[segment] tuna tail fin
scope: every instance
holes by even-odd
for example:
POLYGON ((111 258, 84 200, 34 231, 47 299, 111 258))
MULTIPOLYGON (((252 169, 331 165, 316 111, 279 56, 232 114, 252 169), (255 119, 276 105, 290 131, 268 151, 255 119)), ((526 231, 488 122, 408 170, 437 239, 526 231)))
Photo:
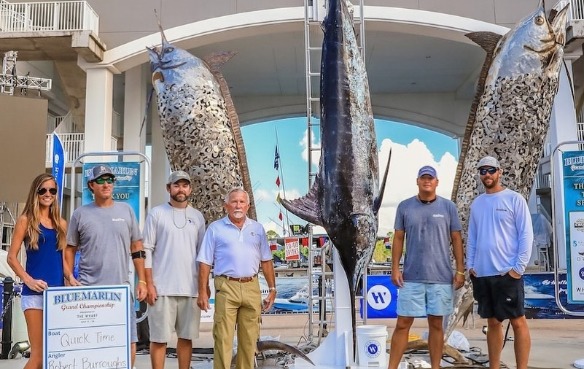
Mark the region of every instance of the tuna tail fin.
POLYGON ((387 180, 391 159, 392 151, 390 148, 387 165, 386 166, 384 175, 382 181, 380 185, 378 197, 375 200, 374 198, 373 211, 376 216, 381 206, 385 188, 387 180))
POLYGON ((319 177, 317 176, 308 194, 301 198, 293 200, 279 199, 280 202, 284 208, 301 218, 316 225, 323 226, 323 224, 320 209, 320 204, 318 199, 319 181, 319 177))

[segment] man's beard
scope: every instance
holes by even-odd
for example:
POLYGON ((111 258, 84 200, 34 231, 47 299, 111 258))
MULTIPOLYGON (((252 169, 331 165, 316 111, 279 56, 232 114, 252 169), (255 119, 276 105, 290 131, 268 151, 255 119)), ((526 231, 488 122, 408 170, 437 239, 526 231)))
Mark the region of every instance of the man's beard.
POLYGON ((491 189, 497 186, 498 182, 499 181, 493 180, 491 180, 489 185, 487 185, 486 180, 483 180, 481 181, 483 185, 486 189, 491 189))
POLYGON ((175 201, 181 203, 187 201, 188 198, 189 197, 184 194, 180 193, 178 193, 174 195, 171 195, 171 198, 175 201), (179 198, 179 196, 181 196, 184 198, 179 198))

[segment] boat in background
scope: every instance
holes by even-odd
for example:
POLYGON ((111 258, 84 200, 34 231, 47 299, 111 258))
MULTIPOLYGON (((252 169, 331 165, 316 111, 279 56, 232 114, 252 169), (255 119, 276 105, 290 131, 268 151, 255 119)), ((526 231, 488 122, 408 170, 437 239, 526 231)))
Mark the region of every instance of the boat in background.
MULTIPOLYGON (((307 278, 276 278, 277 290, 279 290, 272 308, 277 312, 279 311, 286 312, 308 312, 309 304, 309 298, 307 278)), ((328 280, 325 287, 327 299, 326 300, 327 311, 332 311, 333 286, 335 282, 328 280)), ((269 293, 269 289, 265 278, 260 274, 259 280, 262 297, 266 298, 269 293)), ((316 299, 313 303, 313 311, 318 312, 319 303, 316 299)), ((318 281, 314 281, 314 285, 318 286, 318 281)), ((318 295, 316 288, 313 295, 318 295)))
MULTIPOLYGON (((304 285, 301 289, 296 292, 292 297, 286 298, 276 298, 274 304, 274 308, 278 310, 292 311, 299 312, 307 312, 309 308, 309 300, 308 285, 304 285)), ((327 286, 326 301, 326 311, 332 311, 332 299, 333 297, 331 288, 327 286)), ((320 301, 316 300, 311 303, 313 303, 313 311, 318 311, 320 301)))

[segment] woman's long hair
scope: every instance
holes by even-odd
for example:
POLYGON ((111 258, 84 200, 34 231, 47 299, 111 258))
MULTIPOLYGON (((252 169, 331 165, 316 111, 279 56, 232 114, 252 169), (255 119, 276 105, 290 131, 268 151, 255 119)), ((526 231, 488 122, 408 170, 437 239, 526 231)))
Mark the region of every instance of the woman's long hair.
MULTIPOLYGON (((39 196, 37 192, 46 181, 51 181, 55 184, 55 188, 57 188, 56 180, 52 175, 44 173, 37 176, 33 181, 31 185, 26 203, 22 214, 26 216, 27 220, 27 226, 25 238, 25 244, 30 248, 34 250, 38 250, 39 236, 41 234, 40 225, 40 209, 39 196)), ((57 194, 49 209, 49 216, 52 223, 53 227, 57 232, 57 241, 59 250, 65 249, 66 245, 66 231, 61 222, 60 208, 57 194)))

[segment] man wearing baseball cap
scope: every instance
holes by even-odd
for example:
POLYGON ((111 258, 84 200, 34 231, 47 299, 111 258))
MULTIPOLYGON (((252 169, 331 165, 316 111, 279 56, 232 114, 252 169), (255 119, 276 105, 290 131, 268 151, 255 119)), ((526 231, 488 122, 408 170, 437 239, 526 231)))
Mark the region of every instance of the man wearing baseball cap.
MULTIPOLYGON (((130 284, 129 275, 129 264, 131 256, 139 282, 136 286, 136 298, 140 301, 146 298, 147 293, 144 270, 144 253, 139 225, 133 210, 128 203, 113 201, 113 191, 115 179, 115 175, 110 166, 103 164, 97 164, 89 172, 87 184, 94 197, 94 202, 78 207, 72 214, 67 233, 67 242, 68 246, 65 252, 65 261, 72 271, 76 252, 80 252, 78 280, 71 274, 65 276, 67 282, 74 286, 84 285, 89 286, 130 284)), ((130 314, 131 322, 132 366, 135 360, 136 344, 138 340, 135 314, 130 314)))
POLYGON ((192 340, 198 338, 201 312, 196 303, 198 292, 198 268, 195 260, 205 233, 205 220, 201 213, 188 204, 188 200, 192 190, 190 175, 183 171, 174 171, 169 176, 166 187, 169 194, 169 201, 150 210, 146 220, 144 231, 144 245, 146 253, 145 270, 148 292, 147 301, 150 306, 148 317, 150 333, 150 353, 152 369, 164 369, 167 343, 171 340, 172 334, 176 332, 177 338, 177 352, 179 369, 189 369, 192 355, 192 340))
POLYGON ((502 171, 499 161, 491 156, 485 156, 477 164, 478 173, 486 192, 478 196, 471 204, 468 233, 466 266, 473 284, 473 295, 478 304, 479 315, 488 321, 487 341, 490 363, 499 363, 503 344, 502 320, 509 319, 514 331, 516 364, 516 368, 527 368, 531 343, 529 330, 525 316, 524 303, 524 284, 522 276, 530 259, 533 240, 533 231, 529 209, 526 200, 518 193, 502 186, 500 182, 502 171))
POLYGON ((408 342, 409 331, 415 317, 427 316, 429 329, 429 351, 432 368, 439 368, 443 349, 443 317, 453 312, 453 284, 456 289, 461 287, 465 281, 461 228, 456 207, 453 202, 437 195, 438 178, 436 170, 431 166, 424 166, 419 169, 417 178, 418 194, 401 202, 398 206, 396 214, 392 250, 392 282, 400 289, 397 310, 398 318, 391 341, 389 369, 397 369, 408 342), (399 262, 403 253, 405 236, 407 236, 407 248, 402 273, 399 262), (452 270, 451 261, 452 253, 456 262, 456 270, 452 270))

